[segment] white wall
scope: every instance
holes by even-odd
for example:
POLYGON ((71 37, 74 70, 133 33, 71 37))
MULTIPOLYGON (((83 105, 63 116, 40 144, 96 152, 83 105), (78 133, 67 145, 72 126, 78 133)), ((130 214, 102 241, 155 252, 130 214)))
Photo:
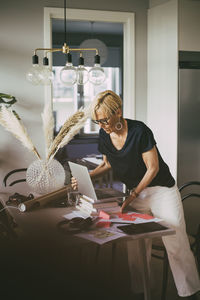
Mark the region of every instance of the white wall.
POLYGON ((165 2, 171 1, 169 0, 149 0, 149 8, 151 8, 158 5, 163 4, 165 2))
MULTIPOLYGON (((35 48, 43 46, 43 7, 63 7, 63 1, 51 0, 17 0, 9 0, 0 2, 0 79, 0 92, 11 94, 15 96, 18 100, 17 104, 15 108, 23 120, 34 143, 40 153, 43 154, 43 140, 41 119, 40 116, 43 108, 44 92, 42 87, 34 87, 25 80, 25 73, 31 65, 31 57, 35 48)), ((146 39, 147 35, 147 14, 148 0, 124 0, 123 3, 113 0, 108 1, 104 0, 100 1, 94 0, 77 1, 67 0, 67 7, 74 8, 125 11, 136 13, 136 96, 136 114, 137 118, 146 121, 146 59, 147 43, 146 39)), ((13 168, 26 167, 34 158, 33 154, 29 153, 19 142, 1 127, 0 130, 0 180, 5 173, 13 168)))
MULTIPOLYGON (((43 90, 39 87, 34 87, 27 82, 25 78, 25 73, 31 65, 32 48, 33 50, 36 45, 43 45, 43 10, 42 5, 35 7, 35 3, 31 1, 1 1, 0 8, 0 42, 0 92, 11 94, 15 96, 18 101, 15 107, 16 110, 24 122, 33 141, 39 152, 42 152, 43 147, 42 143, 41 122, 40 118, 41 108, 43 101, 43 90)), ((29 152, 10 134, 0 127, 0 175, 5 175, 5 170, 9 170, 16 167, 25 167, 34 159, 34 155, 29 152)))
POLYGON ((164 159, 169 166, 174 177, 176 178, 177 172, 177 105, 178 83, 178 41, 177 6, 177 0, 173 0, 152 8, 148 11, 148 92, 147 115, 147 123, 153 131, 157 142, 158 147, 164 159))

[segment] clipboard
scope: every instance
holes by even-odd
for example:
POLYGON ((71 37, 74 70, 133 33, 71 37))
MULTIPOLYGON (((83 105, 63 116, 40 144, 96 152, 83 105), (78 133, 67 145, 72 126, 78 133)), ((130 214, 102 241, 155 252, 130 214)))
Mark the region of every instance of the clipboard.
POLYGON ((147 223, 135 224, 125 225, 121 225, 116 227, 121 230, 125 233, 129 235, 138 234, 146 233, 149 232, 160 231, 167 230, 168 228, 156 222, 149 222, 147 223))

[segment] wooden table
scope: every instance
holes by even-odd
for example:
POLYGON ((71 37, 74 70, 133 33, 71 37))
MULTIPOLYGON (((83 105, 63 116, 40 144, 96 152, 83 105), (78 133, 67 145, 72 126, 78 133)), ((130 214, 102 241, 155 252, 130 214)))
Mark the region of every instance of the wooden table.
MULTIPOLYGON (((42 207, 42 208, 22 213, 16 209, 8 208, 9 213, 13 216, 20 230, 21 230, 20 239, 25 248, 29 249, 33 246, 33 253, 30 254, 30 261, 34 258, 35 253, 40 256, 39 251, 48 252, 47 255, 51 260, 50 264, 56 264, 58 259, 61 266, 66 252, 66 259, 69 264, 74 260, 77 265, 82 262, 75 258, 74 259, 76 251, 79 258, 81 249, 85 247, 95 250, 100 249, 100 247, 89 241, 75 237, 63 236, 57 229, 57 224, 63 219, 65 214, 71 211, 71 208, 66 207, 62 208, 54 207, 42 207), (57 258, 55 262, 50 255, 51 252, 58 256, 57 252, 61 254, 57 258), (27 247, 27 244, 32 245, 27 247)), ((133 235, 129 235, 118 240, 113 240, 114 244, 120 243, 121 241, 133 239, 138 241, 142 258, 141 260, 143 264, 143 279, 145 300, 151 300, 150 291, 150 271, 148 268, 145 244, 144 239, 148 238, 159 237, 166 235, 170 235, 174 233, 174 230, 168 228, 164 230, 133 235)), ((0 193, 0 200, 4 205, 9 196, 17 191, 15 186, 6 189, 0 193)), ((21 193, 27 195, 28 191, 26 185, 21 191, 21 193)), ((72 273, 75 269, 77 273, 77 266, 72 267, 71 271, 72 273)), ((46 258, 45 254, 41 264, 46 258)), ((68 277, 68 273, 66 269, 66 277, 68 277)), ((29 253, 26 258, 28 262, 29 253)), ((63 263, 63 268, 67 264, 63 263)), ((65 270, 61 271, 65 274, 65 270)))

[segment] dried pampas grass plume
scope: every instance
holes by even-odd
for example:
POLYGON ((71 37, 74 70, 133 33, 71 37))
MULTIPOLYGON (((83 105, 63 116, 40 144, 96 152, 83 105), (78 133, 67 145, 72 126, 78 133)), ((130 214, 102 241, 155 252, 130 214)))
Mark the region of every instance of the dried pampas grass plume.
POLYGON ((0 111, 0 123, 5 129, 13 134, 22 144, 25 147, 30 151, 32 151, 40 160, 41 158, 37 150, 33 144, 24 126, 19 117, 16 113, 11 110, 10 110, 3 105, 2 104, 0 111))
MULTIPOLYGON (((58 150, 67 144, 80 130, 84 125, 87 119, 87 118, 91 116, 91 105, 88 107, 79 109, 79 110, 66 120, 55 139, 53 140, 54 125, 54 121, 51 103, 46 103, 42 115, 44 135, 45 137, 46 163, 47 162, 54 158, 58 150)), ((31 151, 41 160, 41 158, 37 150, 33 144, 22 122, 17 114, 13 111, 9 109, 4 106, 2 106, 0 110, 0 123, 6 130, 10 132, 21 142, 23 146, 27 148, 31 151)))
POLYGON ((50 148, 49 153, 47 157, 47 159, 52 159, 55 155, 59 149, 66 145, 79 131, 84 125, 87 119, 90 115, 90 107, 88 107, 84 109, 80 109, 68 119, 66 121, 63 125, 58 134, 55 138, 50 148))
POLYGON ((50 101, 49 101, 45 103, 43 113, 41 114, 43 123, 43 127, 45 142, 45 150, 46 156, 47 158, 48 154, 50 148, 53 141, 54 133, 54 120, 52 108, 52 105, 50 101))

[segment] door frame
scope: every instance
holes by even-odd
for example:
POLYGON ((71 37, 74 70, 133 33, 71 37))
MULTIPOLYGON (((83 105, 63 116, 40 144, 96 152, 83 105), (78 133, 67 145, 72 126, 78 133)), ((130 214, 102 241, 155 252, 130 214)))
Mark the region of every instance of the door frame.
MULTIPOLYGON (((67 15, 69 20, 86 21, 106 22, 119 23, 123 24, 123 117, 134 119, 136 114, 135 109, 135 13, 112 11, 93 10, 79 9, 75 9, 67 8, 67 15)), ((52 48, 52 18, 63 19, 63 8, 44 7, 44 48, 52 48)), ((46 85, 45 90, 45 101, 52 100, 52 88, 46 85)), ((50 58, 50 65, 52 63, 50 58)))

